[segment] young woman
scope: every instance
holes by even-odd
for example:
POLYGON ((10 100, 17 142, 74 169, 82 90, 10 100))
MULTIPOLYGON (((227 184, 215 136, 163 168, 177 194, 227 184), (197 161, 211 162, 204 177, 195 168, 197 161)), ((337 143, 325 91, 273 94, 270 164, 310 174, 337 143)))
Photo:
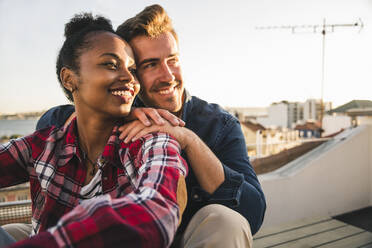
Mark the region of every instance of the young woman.
POLYGON ((102 17, 93 17, 90 13, 76 16, 66 24, 65 33, 66 39, 60 51, 57 61, 57 73, 59 81, 68 98, 75 103, 76 116, 68 126, 59 129, 54 127, 40 130, 29 136, 21 138, 0 146, 0 188, 30 181, 32 206, 32 237, 14 244, 14 247, 120 247, 166 247, 170 245, 177 228, 179 220, 186 202, 184 178, 187 172, 187 167, 180 154, 183 144, 182 140, 178 142, 165 133, 154 133, 127 144, 120 140, 117 126, 122 124, 122 116, 128 115, 134 98, 139 91, 139 85, 135 77, 135 64, 131 48, 113 31, 110 21, 102 17))

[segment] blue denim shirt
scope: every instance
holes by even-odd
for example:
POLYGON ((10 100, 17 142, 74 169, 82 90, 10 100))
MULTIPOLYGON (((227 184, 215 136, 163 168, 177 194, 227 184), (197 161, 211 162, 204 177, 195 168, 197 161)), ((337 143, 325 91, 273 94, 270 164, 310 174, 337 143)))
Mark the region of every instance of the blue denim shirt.
MULTIPOLYGON (((208 193, 202 189, 197 180, 191 166, 189 166, 189 173, 186 180, 188 195, 188 203, 182 218, 182 222, 178 231, 183 232, 193 215, 201 208, 209 204, 215 203, 224 205, 238 212, 246 218, 250 224, 251 228, 252 234, 256 233, 262 224, 266 206, 265 198, 259 182, 255 173, 249 161, 245 141, 241 129, 239 121, 216 104, 211 104, 196 97, 191 95, 186 91, 185 103, 184 103, 182 119, 186 122, 186 127, 196 133, 206 144, 210 148, 223 164, 225 176, 225 180, 213 194, 208 193)), ((37 130, 51 125, 62 126, 66 120, 74 110, 73 105, 64 105, 55 107, 47 111, 40 119, 37 125, 37 130)), ((138 108, 143 105, 138 98, 135 104, 138 108)), ((187 160, 187 156, 183 152, 183 157, 187 160)))

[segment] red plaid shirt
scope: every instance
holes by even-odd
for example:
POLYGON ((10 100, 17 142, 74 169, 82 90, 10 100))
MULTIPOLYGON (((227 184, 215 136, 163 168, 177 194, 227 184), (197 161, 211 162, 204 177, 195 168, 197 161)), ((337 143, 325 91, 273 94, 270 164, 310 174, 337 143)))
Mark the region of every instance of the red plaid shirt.
POLYGON ((102 171, 102 195, 80 202, 79 192, 84 185, 87 170, 82 161, 82 153, 78 146, 76 119, 65 129, 50 128, 36 132, 32 135, 15 140, 0 146, 0 188, 30 181, 32 204, 32 218, 33 232, 38 234, 16 244, 15 247, 28 247, 32 246, 43 247, 167 247, 172 241, 178 225, 181 213, 179 208, 185 207, 178 205, 187 169, 186 164, 180 155, 180 145, 168 135, 160 133, 148 135, 130 144, 126 144, 119 140, 117 128, 115 128, 99 160, 99 166, 102 171))

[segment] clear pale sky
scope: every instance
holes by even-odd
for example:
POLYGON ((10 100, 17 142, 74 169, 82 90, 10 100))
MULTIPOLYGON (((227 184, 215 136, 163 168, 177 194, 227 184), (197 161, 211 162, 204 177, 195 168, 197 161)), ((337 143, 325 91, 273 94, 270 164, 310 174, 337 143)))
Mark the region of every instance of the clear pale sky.
POLYGON ((56 105, 68 103, 55 76, 55 62, 58 51, 62 44, 64 25, 74 14, 85 11, 103 15, 111 19, 115 28, 125 20, 142 10, 145 6, 155 3, 161 4, 168 12, 180 37, 181 56, 186 88, 193 94, 211 102, 216 102, 223 106, 263 107, 280 100, 297 101, 304 101, 309 98, 321 98, 321 65, 322 35, 309 32, 294 35, 288 30, 256 30, 257 26, 316 24, 322 24, 324 18, 330 23, 354 23, 361 17, 365 27, 360 33, 358 28, 341 28, 332 33, 326 35, 324 100, 333 102, 334 107, 355 99, 372 100, 372 0, 232 0, 228 1, 206 0, 170 1, 122 0, 0 0, 0 113, 6 113, 43 110, 56 105))

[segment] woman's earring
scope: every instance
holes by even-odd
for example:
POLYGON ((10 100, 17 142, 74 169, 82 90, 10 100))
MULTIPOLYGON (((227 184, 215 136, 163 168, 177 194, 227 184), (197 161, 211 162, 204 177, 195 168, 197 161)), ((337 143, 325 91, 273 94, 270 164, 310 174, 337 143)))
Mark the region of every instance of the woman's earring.
POLYGON ((68 90, 69 92, 70 90, 71 94, 75 91, 76 91, 77 87, 73 86, 75 87, 69 87, 68 90))

